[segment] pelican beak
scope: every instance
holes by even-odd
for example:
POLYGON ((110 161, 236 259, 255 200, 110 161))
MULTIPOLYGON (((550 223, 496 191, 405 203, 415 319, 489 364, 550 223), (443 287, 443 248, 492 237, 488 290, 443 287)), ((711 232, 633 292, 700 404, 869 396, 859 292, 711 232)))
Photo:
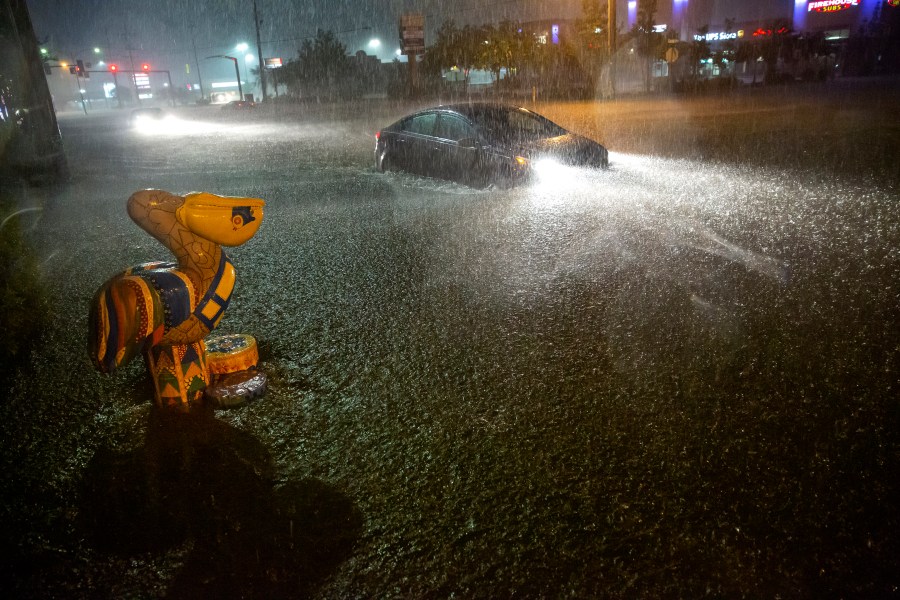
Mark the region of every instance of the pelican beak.
POLYGON ((251 239, 260 226, 263 216, 264 201, 256 198, 249 198, 220 196, 204 192, 186 194, 183 204, 175 211, 178 222, 200 237, 224 246, 238 246, 251 239))

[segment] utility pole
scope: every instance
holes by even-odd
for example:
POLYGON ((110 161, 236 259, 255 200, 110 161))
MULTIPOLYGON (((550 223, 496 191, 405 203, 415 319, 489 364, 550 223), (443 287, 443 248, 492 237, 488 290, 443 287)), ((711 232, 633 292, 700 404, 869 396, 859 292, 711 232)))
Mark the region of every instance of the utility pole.
POLYGON ((617 26, 616 6, 617 0, 608 0, 608 37, 610 64, 610 84, 612 97, 615 97, 616 66, 617 26))
POLYGON ((197 53, 195 38, 192 30, 192 35, 191 35, 194 54, 195 58, 195 62, 197 66, 197 74, 199 82, 201 95, 201 100, 203 100, 205 96, 204 95, 200 65, 197 53))
POLYGON ((112 71, 114 83, 114 89, 116 93, 117 104, 118 108, 122 109, 122 104, 121 91, 119 88, 117 74, 117 68, 112 71))
POLYGON ((138 90, 137 82, 135 74, 136 72, 134 67, 133 50, 128 31, 127 20, 124 25, 125 34, 125 38, 129 55, 131 74, 131 79, 134 96, 139 106, 143 105, 142 104, 138 90))
POLYGON ((259 67, 259 71, 261 86, 262 102, 266 102, 267 98, 266 78, 265 74, 266 74, 260 38, 260 21, 258 17, 257 4, 257 0, 253 1, 254 18, 256 30, 256 36, 259 67))
POLYGON ((88 115, 87 107, 85 101, 84 93, 81 87, 81 82, 79 81, 79 77, 76 70, 74 77, 76 87, 76 91, 79 95, 81 104, 85 115, 88 115))

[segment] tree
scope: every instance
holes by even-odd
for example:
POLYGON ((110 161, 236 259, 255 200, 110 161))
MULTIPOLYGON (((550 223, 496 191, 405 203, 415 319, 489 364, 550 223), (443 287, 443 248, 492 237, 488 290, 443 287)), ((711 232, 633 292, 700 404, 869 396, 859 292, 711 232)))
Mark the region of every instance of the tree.
POLYGON ((587 71, 596 76, 608 60, 609 56, 607 39, 608 33, 608 4, 606 0, 582 0, 582 17, 576 20, 575 29, 578 42, 578 53, 582 63, 587 71))
POLYGON ((646 91, 650 91, 651 75, 651 69, 653 62, 663 57, 667 42, 665 36, 654 31, 655 21, 655 15, 657 8, 657 0, 641 0, 638 5, 638 11, 636 23, 632 32, 635 37, 638 52, 645 62, 643 72, 646 91))
POLYGON ((251 76, 255 78, 256 87, 262 88, 262 77, 266 78, 265 79, 267 90, 274 90, 274 95, 278 97, 277 82, 275 77, 274 69, 255 67, 251 67, 250 72, 251 76))
MULTIPOLYGON (((785 48, 785 39, 790 38, 791 31, 789 23, 783 20, 776 20, 765 24, 752 33, 750 38, 739 44, 735 51, 735 60, 739 62, 744 61, 756 61, 760 60, 765 63, 765 78, 768 83, 777 80, 780 76, 777 72, 778 62, 785 48)), ((756 71, 754 67, 753 76, 753 82, 756 83, 756 71)))
POLYGON ((485 38, 484 28, 469 26, 458 28, 452 20, 447 20, 438 30, 435 43, 426 50, 422 65, 423 72, 439 79, 443 70, 456 67, 463 73, 465 86, 467 87, 472 68, 484 68, 484 56, 480 46, 485 38))
POLYGON ((708 25, 704 25, 698 29, 693 41, 691 42, 689 51, 692 79, 696 79, 698 75, 700 62, 711 56, 711 50, 706 38, 709 31, 708 25))
POLYGON ((353 65, 347 55, 345 46, 338 41, 333 32, 318 30, 314 40, 305 39, 299 50, 297 58, 286 63, 280 74, 280 80, 287 86, 290 93, 296 96, 313 96, 318 100, 323 97, 332 98, 346 94, 352 86, 353 65))
POLYGON ((505 20, 497 27, 489 26, 482 29, 485 38, 483 43, 479 44, 480 58, 478 62, 493 73, 497 88, 501 87, 501 73, 503 69, 507 69, 507 75, 510 76, 526 63, 533 42, 529 44, 519 25, 505 20))

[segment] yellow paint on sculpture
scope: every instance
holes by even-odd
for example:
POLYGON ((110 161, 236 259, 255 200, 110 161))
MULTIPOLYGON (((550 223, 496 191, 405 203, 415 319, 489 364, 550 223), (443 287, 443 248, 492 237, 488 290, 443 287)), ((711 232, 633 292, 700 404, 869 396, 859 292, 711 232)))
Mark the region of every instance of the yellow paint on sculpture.
POLYGON ((263 216, 264 201, 256 198, 250 198, 219 196, 205 192, 186 194, 182 206, 177 209, 176 218, 181 224, 203 238, 225 246, 238 246, 249 240, 257 232, 263 216))
POLYGON ((207 365, 210 373, 217 374, 233 373, 249 369, 256 366, 259 361, 258 347, 256 341, 252 336, 245 334, 231 334, 211 337, 206 340, 207 348, 207 365))

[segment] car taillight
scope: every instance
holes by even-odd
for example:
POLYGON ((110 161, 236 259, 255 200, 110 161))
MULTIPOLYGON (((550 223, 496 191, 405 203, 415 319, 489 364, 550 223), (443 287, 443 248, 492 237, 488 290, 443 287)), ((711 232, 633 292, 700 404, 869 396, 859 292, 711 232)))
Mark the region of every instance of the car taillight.
POLYGON ((378 141, 380 139, 381 131, 377 131, 375 134, 376 141, 378 141))

